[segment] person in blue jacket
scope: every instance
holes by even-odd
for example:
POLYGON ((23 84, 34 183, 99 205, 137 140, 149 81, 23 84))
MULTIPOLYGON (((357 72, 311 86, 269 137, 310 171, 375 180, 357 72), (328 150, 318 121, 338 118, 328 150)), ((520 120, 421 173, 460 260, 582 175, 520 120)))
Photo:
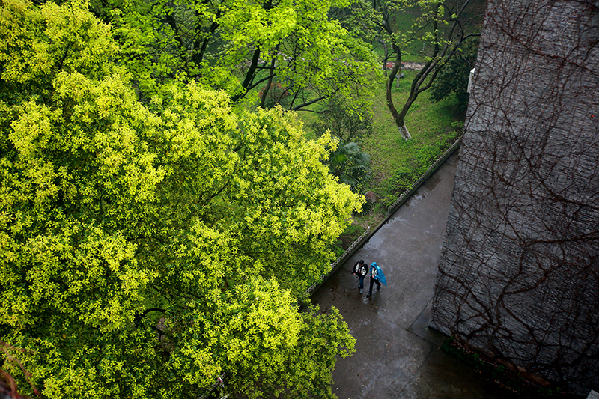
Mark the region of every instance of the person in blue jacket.
POLYGON ((371 296, 373 287, 376 282, 377 285, 377 291, 380 290, 381 282, 386 285, 386 279, 382 269, 378 266, 376 262, 372 262, 370 270, 370 285, 369 292, 367 298, 371 296))

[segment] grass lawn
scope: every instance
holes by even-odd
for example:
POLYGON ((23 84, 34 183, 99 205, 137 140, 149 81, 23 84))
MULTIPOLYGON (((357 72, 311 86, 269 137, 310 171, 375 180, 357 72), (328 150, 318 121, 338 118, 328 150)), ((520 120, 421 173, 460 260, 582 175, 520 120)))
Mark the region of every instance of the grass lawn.
MULTIPOLYGON (((398 186, 394 183, 401 183, 397 179, 408 170, 428 163, 431 157, 436 158, 436 153, 442 150, 443 146, 456 137, 454 125, 457 120, 454 109, 455 101, 451 99, 436 103, 431 103, 427 92, 421 94, 408 112, 406 119, 406 125, 413 139, 407 141, 403 140, 386 104, 384 87, 381 87, 374 100, 373 109, 375 117, 374 122, 373 134, 363 140, 362 148, 371 155, 373 176, 366 191, 373 191, 379 196, 384 196, 401 193, 405 187, 398 186)), ((393 100, 399 112, 407 97, 411 79, 417 73, 413 71, 406 71, 406 78, 401 81, 401 87, 393 89, 393 100)))
MULTIPOLYGON (((402 139, 386 104, 384 83, 377 91, 372 105, 374 114, 373 132, 370 136, 363 138, 360 144, 363 150, 371 156, 371 169, 372 175, 363 192, 373 192, 377 201, 365 204, 362 213, 354 215, 354 220, 337 242, 335 252, 339 257, 348 246, 364 232, 367 226, 374 227, 384 220, 388 208, 404 191, 408 190, 451 145, 460 134, 462 124, 455 110, 456 101, 453 97, 437 103, 432 103, 427 92, 421 94, 408 112, 406 119, 406 125, 412 137, 408 142, 402 139)), ((393 89, 393 97, 396 108, 400 110, 407 96, 415 71, 404 71, 406 78, 401 81, 400 86, 393 89)))

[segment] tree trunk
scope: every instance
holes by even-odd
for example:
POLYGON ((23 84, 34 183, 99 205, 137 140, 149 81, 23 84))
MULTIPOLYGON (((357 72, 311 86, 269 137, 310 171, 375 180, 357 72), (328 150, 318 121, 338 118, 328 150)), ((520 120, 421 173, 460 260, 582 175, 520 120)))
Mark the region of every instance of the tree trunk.
POLYGON ((264 109, 267 96, 273 82, 274 74, 274 70, 276 62, 278 50, 279 50, 279 46, 277 43, 271 64, 271 68, 269 73, 269 77, 261 98, 260 107, 264 109))
POLYGON ((242 84, 242 91, 238 94, 231 97, 232 102, 235 103, 241 99, 247 94, 247 90, 251 83, 254 78, 259 61, 260 52, 260 48, 256 48, 253 55, 250 66, 247 72, 244 80, 242 84))
POLYGON ((411 135, 405 125, 405 117, 407 110, 405 106, 401 114, 397 111, 393 103, 392 92, 393 84, 396 76, 401 66, 401 50, 398 48, 396 48, 397 58, 394 66, 388 78, 386 86, 386 97, 387 105, 392 115, 399 130, 399 132, 403 139, 407 141, 407 140, 411 139, 411 135))

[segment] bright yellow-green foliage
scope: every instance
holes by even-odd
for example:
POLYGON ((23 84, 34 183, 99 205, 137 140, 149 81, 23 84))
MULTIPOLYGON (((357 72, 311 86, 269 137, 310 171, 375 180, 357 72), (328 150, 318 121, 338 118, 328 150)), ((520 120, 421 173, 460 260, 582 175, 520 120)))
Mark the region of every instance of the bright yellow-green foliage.
POLYGON ((342 27, 338 21, 329 17, 329 11, 334 8, 343 8, 350 4, 350 0, 155 0, 112 0, 92 8, 115 24, 119 42, 123 44, 121 60, 133 70, 142 93, 152 93, 159 89, 162 83, 176 77, 184 79, 197 79, 207 86, 226 90, 232 96, 241 96, 248 92, 252 93, 247 98, 250 102, 256 99, 258 90, 263 87, 270 71, 292 94, 301 93, 295 104, 322 96, 329 96, 335 93, 349 97, 356 96, 355 87, 360 86, 365 91, 372 77, 372 71, 379 68, 369 46, 342 27))
POLYGON ((22 390, 30 393, 36 388, 49 398, 196 398, 206 393, 222 375, 227 392, 255 397, 283 392, 294 397, 331 397, 331 372, 337 355, 350 355, 355 343, 338 312, 320 316, 317 309, 298 312, 298 298, 330 268, 331 255, 326 247, 343 231, 352 212, 361 206, 361 199, 329 175, 322 162, 332 141, 326 135, 317 141, 306 141, 293 115, 276 110, 251 113, 232 110, 227 94, 193 85, 172 85, 147 105, 139 103, 126 71, 110 63, 117 50, 108 27, 77 5, 59 7, 51 3, 38 9, 20 0, 5 0, 1 7, 0 30, 0 251, 0 339, 2 368, 16 377, 22 390))

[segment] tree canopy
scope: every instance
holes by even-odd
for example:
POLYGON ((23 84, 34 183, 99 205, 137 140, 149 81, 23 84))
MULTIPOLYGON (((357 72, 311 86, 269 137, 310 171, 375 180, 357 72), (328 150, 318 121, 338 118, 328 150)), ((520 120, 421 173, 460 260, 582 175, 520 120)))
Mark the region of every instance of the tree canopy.
POLYGON ((329 174, 323 161, 335 142, 327 135, 308 142, 292 115, 279 109, 245 112, 231 106, 229 94, 194 83, 171 82, 144 103, 138 100, 127 65, 115 63, 123 51, 113 38, 112 30, 77 2, 61 6, 49 3, 38 8, 23 0, 4 0, 0 18, 0 269, 0 354, 2 369, 11 373, 26 393, 40 392, 48 398, 99 397, 131 397, 196 398, 208 393, 222 376, 228 393, 257 397, 285 392, 295 397, 331 397, 331 373, 336 357, 352 353, 354 341, 337 311, 321 315, 317 309, 297 311, 306 290, 330 269, 332 255, 327 246, 342 232, 353 211, 360 209, 362 200, 329 174))
POLYGON ((351 0, 254 0, 241 2, 230 0, 113 0, 92 2, 92 9, 97 14, 116 26, 116 38, 122 45, 121 59, 135 74, 138 86, 142 93, 155 93, 162 84, 175 78, 200 81, 204 86, 226 90, 235 102, 245 100, 250 103, 260 102, 263 107, 268 90, 275 82, 282 86, 289 99, 285 107, 297 110, 335 94, 354 99, 367 94, 375 67, 375 57, 369 46, 342 26, 339 21, 329 16, 331 9, 347 7, 351 0))

